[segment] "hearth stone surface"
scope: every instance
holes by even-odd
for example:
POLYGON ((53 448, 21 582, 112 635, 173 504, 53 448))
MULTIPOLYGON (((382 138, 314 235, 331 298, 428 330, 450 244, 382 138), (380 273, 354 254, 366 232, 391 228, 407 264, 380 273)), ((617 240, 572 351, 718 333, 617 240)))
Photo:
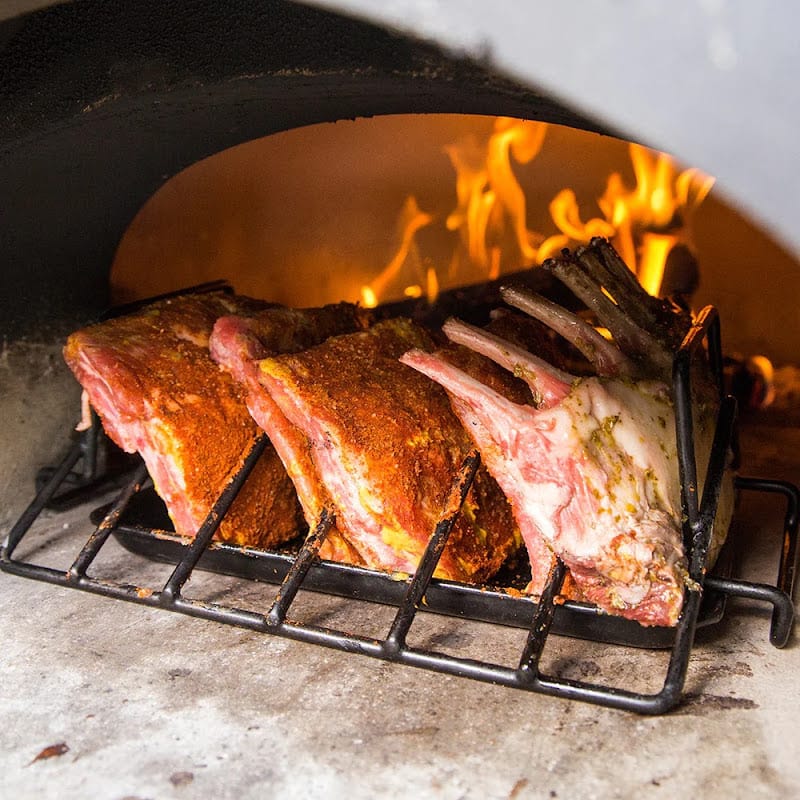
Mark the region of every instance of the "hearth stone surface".
MULTIPOLYGON (((796 755, 797 698, 800 657, 796 634, 783 652, 772 648, 767 639, 768 611, 750 604, 732 602, 724 623, 700 635, 690 666, 684 705, 665 717, 649 718, 428 673, 4 575, 0 575, 0 680, 4 689, 0 709, 2 794, 9 797, 260 798, 273 796, 486 798, 671 797, 693 794, 759 798, 788 797, 800 794, 800 767, 796 755), (36 760, 41 751, 64 742, 64 754, 36 760)), ((559 638, 547 660, 564 674, 591 679, 627 679, 644 688, 663 677, 664 656, 559 638)), ((522 633, 426 616, 417 635, 429 645, 464 653, 484 649, 493 659, 510 661, 521 646, 522 633)), ((743 503, 737 522, 747 549, 744 570, 754 580, 773 580, 782 511, 775 504, 743 503)), ((45 520, 17 554, 52 565, 69 564, 88 532, 87 506, 45 520)), ((742 470, 749 474, 771 465, 771 476, 798 480, 799 430, 768 424, 743 430, 744 453, 760 448, 742 470)), ((380 628, 385 622, 381 611, 333 598, 303 596, 297 613, 347 629, 380 628)), ((271 588, 197 575, 186 593, 263 608, 271 588)), ((135 574, 141 581, 166 579, 166 568, 131 556, 115 544, 97 566, 104 575, 135 574)))

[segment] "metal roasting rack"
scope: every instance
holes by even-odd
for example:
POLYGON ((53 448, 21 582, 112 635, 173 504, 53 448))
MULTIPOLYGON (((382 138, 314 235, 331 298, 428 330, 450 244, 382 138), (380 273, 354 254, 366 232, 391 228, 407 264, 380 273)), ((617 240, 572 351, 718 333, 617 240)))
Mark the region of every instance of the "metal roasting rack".
POLYGON ((98 443, 103 435, 97 418, 57 467, 42 474, 36 497, 11 530, 0 551, 0 569, 11 574, 398 663, 528 691, 574 699, 645 714, 662 714, 680 702, 696 628, 720 620, 727 597, 747 598, 773 605, 769 639, 776 648, 786 645, 792 629, 800 489, 785 481, 737 477, 737 490, 781 495, 787 503, 776 586, 705 573, 705 562, 727 462, 735 446, 736 400, 724 394, 719 320, 714 307, 705 308, 685 338, 674 359, 673 381, 678 457, 682 492, 684 545, 689 557, 689 579, 680 620, 675 628, 646 628, 638 623, 598 612, 593 606, 561 598, 560 593, 567 569, 558 559, 539 600, 431 578, 481 459, 476 450, 468 455, 454 481, 440 517, 415 574, 402 583, 376 571, 318 560, 320 548, 335 519, 332 512, 325 510, 296 553, 267 553, 211 541, 217 528, 269 441, 265 435, 258 440, 241 468, 220 495, 194 539, 186 540, 125 520, 129 509, 148 496, 146 468, 140 461, 117 498, 102 513, 99 523, 67 570, 58 570, 13 558, 13 554, 42 511, 80 502, 107 486, 109 470, 98 470, 98 443), (538 665, 550 633, 602 640, 613 644, 672 648, 662 689, 652 694, 545 674, 538 665), (527 628, 529 633, 516 666, 510 666, 409 646, 406 639, 420 610, 527 628), (398 608, 385 637, 378 639, 322 626, 291 621, 288 614, 300 588, 378 602, 398 608), (186 597, 181 592, 196 568, 270 581, 280 586, 266 614, 186 597), (691 379, 693 358, 708 358, 720 392, 720 406, 702 494, 698 500, 698 467, 694 448, 691 379), (112 533, 128 550, 176 564, 162 587, 146 587, 91 577, 89 569, 112 533))

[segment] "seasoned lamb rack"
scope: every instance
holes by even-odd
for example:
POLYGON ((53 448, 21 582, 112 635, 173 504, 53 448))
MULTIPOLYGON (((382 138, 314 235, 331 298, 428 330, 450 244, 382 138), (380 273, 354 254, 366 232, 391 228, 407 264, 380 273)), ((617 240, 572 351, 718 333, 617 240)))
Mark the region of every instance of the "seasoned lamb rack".
MULTIPOLYGON (((510 500, 532 562, 531 593, 540 593, 555 554, 567 565, 581 597, 607 611, 647 624, 674 625, 680 615, 687 576, 687 562, 682 543, 680 487, 670 375, 673 354, 691 325, 690 315, 668 302, 648 296, 607 242, 594 239, 589 246, 545 265, 583 300, 614 338, 611 343, 586 321, 545 299, 512 287, 502 293, 506 302, 539 319, 570 341, 594 365, 595 376, 577 378, 518 346, 488 332, 451 319, 444 327, 447 337, 492 359, 528 383, 534 398, 532 405, 513 402, 458 368, 443 355, 412 349, 400 359, 447 389, 454 409, 481 451, 483 459, 510 500)), ((704 465, 711 445, 716 408, 714 393, 700 374, 695 414, 698 463, 704 465)), ((731 496, 730 487, 723 494, 712 546, 712 559, 726 531, 731 496)))
MULTIPOLYGON (((212 361, 207 348, 214 321, 222 315, 251 314, 267 305, 263 302, 217 293, 187 295, 154 303, 135 313, 93 325, 70 335, 63 354, 102 422, 109 437, 126 452, 140 452, 159 495, 163 498, 178 535, 194 536, 222 490, 238 470, 261 433, 246 409, 241 387, 212 361)), ((222 522, 217 535, 224 540, 249 546, 271 546, 293 538, 304 525, 294 488, 273 448, 267 448, 222 522)))
MULTIPOLYGON (((252 416, 270 435, 273 446, 282 457, 297 491, 309 525, 315 526, 327 497, 306 450, 306 440, 299 431, 282 423, 282 419, 271 397, 260 384, 258 361, 282 353, 293 353, 321 343, 331 336, 358 331, 367 328, 371 321, 370 313, 350 303, 339 303, 320 308, 296 309, 279 306, 269 307, 248 315, 229 315, 218 319, 211 334, 209 348, 212 359, 231 374, 246 393, 246 404, 252 416), (274 418, 279 419, 277 424, 269 423, 274 418)), ((358 551, 351 546, 335 526, 328 533, 319 555, 324 559, 356 564, 362 563, 358 551)))
MULTIPOLYGON (((263 404, 250 400, 251 411, 275 445, 295 483, 309 522, 316 520, 323 505, 334 509, 338 529, 368 566, 394 572, 413 573, 436 524, 450 486, 471 444, 442 389, 398 361, 408 348, 433 349, 434 343, 423 329, 408 320, 392 318, 365 331, 336 337, 303 352, 264 359, 258 365, 263 404)), ((478 582, 491 576, 519 544, 508 503, 486 469, 477 476, 438 565, 437 577, 478 582)))

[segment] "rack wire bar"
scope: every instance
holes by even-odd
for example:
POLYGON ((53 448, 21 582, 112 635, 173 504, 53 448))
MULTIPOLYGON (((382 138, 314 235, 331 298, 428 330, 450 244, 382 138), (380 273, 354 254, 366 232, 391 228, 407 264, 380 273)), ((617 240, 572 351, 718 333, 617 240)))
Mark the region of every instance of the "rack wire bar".
POLYGON ((442 515, 428 543, 392 624, 385 644, 390 650, 399 649, 405 645, 406 637, 428 587, 473 480, 480 464, 480 455, 474 448, 466 457, 446 499, 442 515))
POLYGON ((123 512, 133 496, 140 488, 147 476, 146 466, 142 463, 135 472, 131 481, 123 490, 103 520, 91 535, 68 571, 69 578, 79 578, 85 575, 87 570, 96 557, 109 536, 116 528, 123 512))
POLYGON ((690 555, 689 573, 692 580, 699 582, 705 576, 707 557, 710 544, 729 454, 729 443, 733 435, 736 416, 736 402, 731 398, 726 398, 720 407, 708 462, 703 493, 699 506, 697 520, 692 532, 691 546, 687 551, 690 555))
POLYGON ((10 558, 19 543, 62 484, 72 472, 73 468, 83 456, 84 450, 83 443, 79 441, 74 443, 33 500, 25 510, 12 528, 3 547, 3 551, 10 558))
POLYGON ((795 615, 792 599, 796 570, 800 490, 791 483, 753 478, 739 478, 737 488, 781 494, 787 501, 777 586, 705 575, 705 561, 733 438, 736 402, 722 394, 719 319, 714 309, 704 309, 676 355, 673 373, 676 432, 684 518, 683 531, 691 574, 661 690, 649 695, 618 687, 542 674, 538 666, 560 606, 577 605, 560 596, 567 567, 558 559, 532 615, 528 635, 515 666, 409 646, 405 639, 420 611, 429 611, 425 594, 460 597, 458 585, 433 581, 432 576, 481 459, 476 451, 471 452, 455 477, 437 524, 416 573, 394 603, 399 608, 384 638, 374 638, 321 626, 299 623, 286 618, 291 606, 312 570, 335 570, 337 566, 319 562, 319 550, 334 522, 334 514, 326 508, 288 568, 267 614, 182 596, 184 584, 212 546, 212 537, 267 444, 266 435, 259 438, 212 508, 196 537, 182 549, 174 570, 161 589, 94 578, 87 572, 112 532, 116 531, 128 505, 145 483, 146 470, 141 463, 67 570, 57 570, 12 558, 15 551, 34 521, 83 458, 83 474, 94 469, 94 450, 82 440, 75 444, 50 476, 10 532, 0 551, 0 569, 12 574, 163 609, 385 660, 519 689, 648 714, 665 713, 681 700, 704 588, 773 604, 770 640, 777 647, 786 645, 795 615), (702 495, 699 499, 692 401, 692 361, 699 356, 706 357, 717 380, 721 399, 702 495))
POLYGON ((302 547, 294 560, 268 613, 267 619, 269 626, 278 626, 284 622, 290 606, 294 600, 310 568, 319 555, 319 551, 335 521, 335 515, 329 508, 323 507, 318 524, 306 538, 302 547))
POLYGON ((787 481, 768 480, 760 478, 738 476, 736 480, 737 488, 747 490, 775 493, 783 495, 787 501, 787 505, 778 574, 776 585, 779 590, 790 595, 794 586, 798 561, 798 539, 797 534, 800 517, 800 497, 797 486, 787 481))
POLYGON ((165 601, 177 597, 220 525, 224 516, 232 504, 269 443, 268 437, 263 433, 256 441, 245 459, 243 464, 218 497, 188 548, 184 557, 178 564, 166 583, 162 591, 162 597, 165 601))
MULTIPOLYGON (((695 544, 703 539, 705 526, 701 520, 694 432, 694 415, 692 385, 692 371, 693 361, 704 340, 708 339, 709 351, 719 349, 720 344, 718 315, 713 307, 708 306, 701 311, 676 353, 673 364, 673 401, 675 409, 675 428, 682 498, 684 546, 686 554, 691 553, 690 573, 692 578, 697 580, 704 563, 695 552, 695 544)), ((722 371, 715 373, 718 392, 721 398, 719 416, 727 404, 722 389, 722 371)), ((710 357, 712 363, 721 363, 721 354, 710 357)), ((706 489, 710 482, 707 478, 706 489)))
MULTIPOLYGON (((138 457, 109 446, 109 441, 105 434, 97 414, 91 409, 91 424, 75 442, 80 469, 73 469, 60 481, 56 491, 50 494, 44 506, 47 510, 64 511, 94 498, 108 491, 121 488, 127 480, 130 471, 135 468, 139 461, 138 457)), ((36 487, 38 492, 42 492, 58 471, 58 467, 44 467, 36 474, 36 487)))
POLYGON ((233 286, 225 279, 216 279, 210 281, 152 296, 123 304, 115 305, 99 316, 98 321, 105 321, 123 316, 139 310, 154 303, 181 297, 190 294, 204 294, 216 292, 222 292, 228 294, 233 294, 233 286))
POLYGON ((518 669, 521 679, 537 674, 539 662, 555 615, 556 605, 555 600, 562 587, 567 572, 566 567, 560 558, 556 558, 539 601, 526 644, 521 656, 518 669))

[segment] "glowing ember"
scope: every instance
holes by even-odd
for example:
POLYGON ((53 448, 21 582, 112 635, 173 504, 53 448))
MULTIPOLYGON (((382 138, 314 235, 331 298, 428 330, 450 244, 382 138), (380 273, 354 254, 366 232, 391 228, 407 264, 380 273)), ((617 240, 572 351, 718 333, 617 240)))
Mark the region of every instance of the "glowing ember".
POLYGON ((549 236, 528 229, 526 219, 527 197, 514 171, 514 164, 532 163, 543 147, 547 124, 501 117, 495 120, 492 133, 483 142, 472 135, 444 148, 455 171, 456 206, 444 217, 444 228, 457 236, 450 264, 432 266, 422 259, 415 243, 418 230, 433 223, 437 217, 420 209, 413 197, 407 198, 399 220, 400 244, 391 261, 371 283, 361 288, 362 302, 370 307, 391 296, 425 297, 434 301, 440 286, 464 285, 498 277, 505 272, 539 264, 567 247, 574 248, 595 236, 608 237, 649 294, 658 295, 669 253, 677 243, 690 244, 689 226, 692 214, 713 187, 714 179, 693 168, 680 171, 669 156, 632 143, 628 148, 636 184, 628 188, 617 171, 609 175, 603 195, 596 200, 600 214, 583 222, 576 192, 566 187, 550 202, 550 214, 558 232, 549 236))

